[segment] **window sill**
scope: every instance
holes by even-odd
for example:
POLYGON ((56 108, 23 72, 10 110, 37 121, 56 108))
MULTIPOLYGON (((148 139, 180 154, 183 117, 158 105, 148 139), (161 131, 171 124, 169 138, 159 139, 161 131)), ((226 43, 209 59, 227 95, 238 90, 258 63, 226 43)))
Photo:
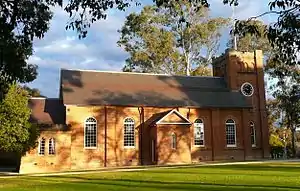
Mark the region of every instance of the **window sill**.
POLYGON ((96 147, 84 147, 85 150, 96 150, 98 148, 96 147))
POLYGON ((230 148, 236 148, 238 146, 236 145, 228 145, 225 147, 230 148))
POLYGON ((193 145, 193 147, 200 148, 205 148, 205 145, 193 145))
POLYGON ((135 149, 135 146, 124 146, 124 149, 135 149))

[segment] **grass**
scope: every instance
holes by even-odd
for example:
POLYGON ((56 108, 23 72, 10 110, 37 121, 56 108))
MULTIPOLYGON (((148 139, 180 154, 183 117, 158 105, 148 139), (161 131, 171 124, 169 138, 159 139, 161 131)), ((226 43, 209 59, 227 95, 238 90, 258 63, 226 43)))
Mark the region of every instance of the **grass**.
POLYGON ((88 174, 76 175, 52 176, 48 177, 35 177, 23 176, 0 179, 0 190, 11 191, 16 191, 20 190, 25 191, 59 191, 70 190, 74 191, 85 190, 95 190, 138 191, 183 191, 187 190, 194 191, 236 191, 240 190, 245 191, 280 190, 295 191, 300 189, 300 163, 273 163, 257 164, 239 165, 217 166, 209 166, 171 169, 153 169, 145 171, 129 172, 109 172, 88 174))

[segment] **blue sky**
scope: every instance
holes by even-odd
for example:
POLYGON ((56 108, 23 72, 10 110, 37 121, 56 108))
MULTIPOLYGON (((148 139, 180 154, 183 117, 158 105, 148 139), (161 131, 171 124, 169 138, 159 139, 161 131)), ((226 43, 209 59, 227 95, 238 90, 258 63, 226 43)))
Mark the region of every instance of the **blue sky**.
MULTIPOLYGON (((124 12, 113 10, 109 11, 107 19, 99 21, 93 24, 89 31, 88 36, 84 39, 79 40, 75 31, 66 31, 65 26, 68 20, 68 15, 60 8, 53 8, 54 16, 49 30, 43 39, 34 41, 34 54, 30 57, 28 61, 38 65, 38 78, 27 85, 31 87, 37 88, 41 90, 42 94, 48 97, 58 97, 59 83, 59 72, 61 68, 84 69, 110 71, 120 71, 123 65, 125 60, 128 56, 126 52, 121 49, 116 43, 119 38, 119 33, 116 31, 121 28, 126 16, 132 12, 141 10, 142 6, 137 7, 133 7, 124 12)), ((268 10, 268 0, 240 0, 240 5, 236 8, 235 13, 237 19, 244 19, 258 15, 268 10)), ((228 6, 222 4, 222 0, 209 0, 211 7, 211 17, 230 17, 232 13, 232 9, 228 6)), ((228 38, 228 30, 224 30, 224 33, 222 37, 219 52, 224 52, 228 38)), ((262 19, 266 22, 271 22, 274 17, 266 16, 262 19)), ((145 1, 144 4, 148 4, 152 1, 145 1)))

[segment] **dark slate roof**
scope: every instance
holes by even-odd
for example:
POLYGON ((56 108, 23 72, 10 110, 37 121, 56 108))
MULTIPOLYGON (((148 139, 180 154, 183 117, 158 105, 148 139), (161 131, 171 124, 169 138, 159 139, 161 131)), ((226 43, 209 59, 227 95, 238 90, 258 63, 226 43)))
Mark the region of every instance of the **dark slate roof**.
POLYGON ((65 124, 65 108, 63 104, 62 100, 55 98, 32 98, 30 99, 29 100, 29 108, 32 110, 30 118, 30 122, 34 123, 45 124, 54 125, 61 124, 65 124))
POLYGON ((233 92, 228 89, 224 78, 214 77, 195 77, 163 75, 116 72, 107 72, 61 69, 61 81, 60 94, 64 104, 75 105, 105 105, 128 106, 142 106, 165 107, 200 107, 235 108, 242 108, 251 107, 247 102, 244 96, 239 92, 233 92))

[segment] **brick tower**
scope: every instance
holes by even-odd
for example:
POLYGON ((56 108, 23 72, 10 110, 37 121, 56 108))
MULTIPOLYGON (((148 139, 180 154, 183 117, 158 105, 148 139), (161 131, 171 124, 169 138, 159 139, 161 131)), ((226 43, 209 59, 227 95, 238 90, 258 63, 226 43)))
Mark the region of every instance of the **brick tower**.
MULTIPOLYGON (((266 107, 265 88, 264 83, 263 60, 263 54, 261 50, 256 50, 253 52, 242 52, 231 50, 227 50, 224 55, 217 58, 213 63, 213 76, 224 77, 227 83, 228 88, 232 91, 237 91, 242 93, 253 108, 244 112, 246 117, 250 120, 254 122, 255 126, 257 140, 256 141, 256 148, 259 149, 263 158, 269 158, 269 135, 267 122, 266 107)), ((253 151, 249 149, 245 151, 247 155, 251 156, 253 151)), ((249 124, 243 124, 244 128, 248 130, 249 124)), ((246 142, 251 140, 245 140, 246 142)))

